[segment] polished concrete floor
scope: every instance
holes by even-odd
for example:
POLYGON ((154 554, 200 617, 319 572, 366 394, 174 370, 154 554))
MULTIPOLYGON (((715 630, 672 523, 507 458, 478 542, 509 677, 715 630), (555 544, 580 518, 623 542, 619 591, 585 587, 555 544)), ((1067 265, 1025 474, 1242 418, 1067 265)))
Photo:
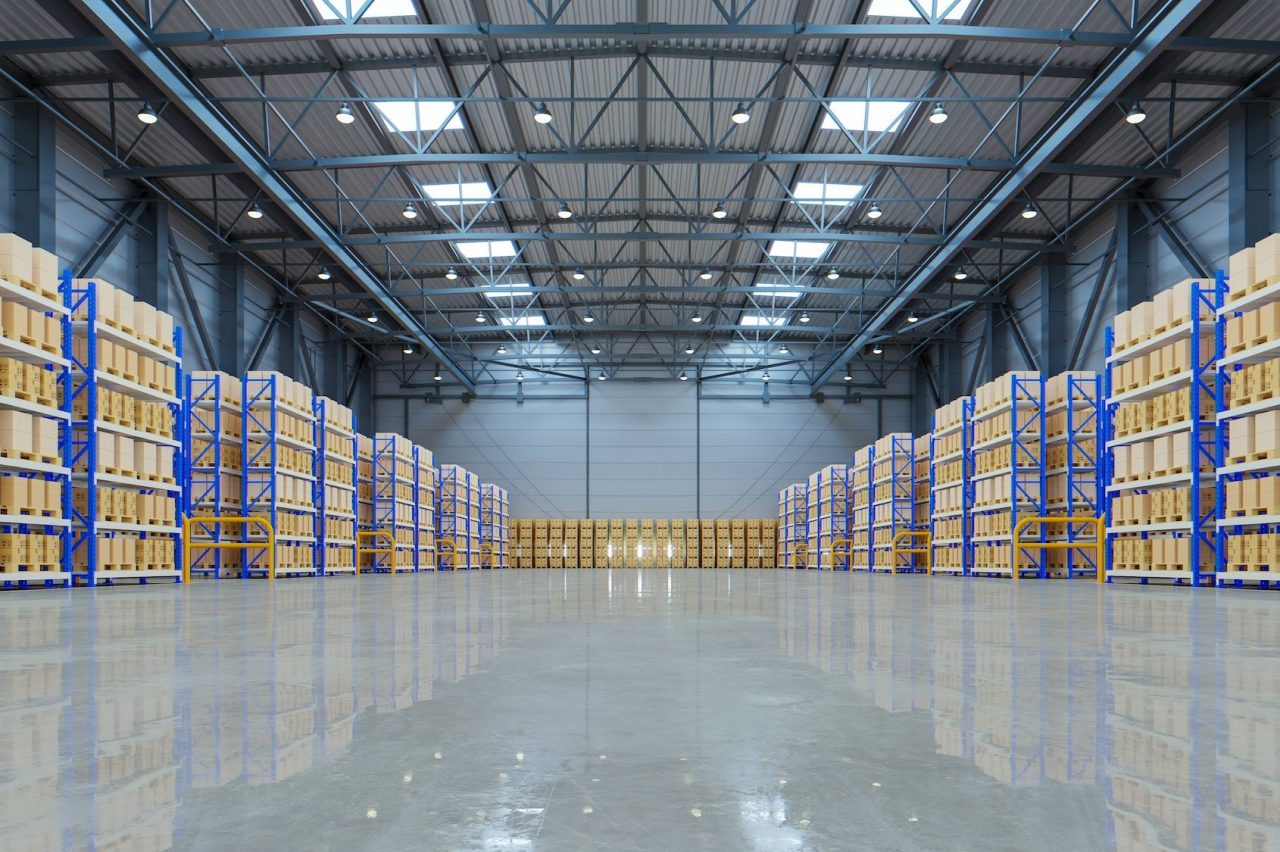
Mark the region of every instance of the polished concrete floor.
POLYGON ((1099 587, 1090 582, 1052 583, 763 571, 512 571, 239 583, 0 594, 0 849, 403 850, 1263 850, 1280 849, 1280 601, 1275 592, 1099 587))

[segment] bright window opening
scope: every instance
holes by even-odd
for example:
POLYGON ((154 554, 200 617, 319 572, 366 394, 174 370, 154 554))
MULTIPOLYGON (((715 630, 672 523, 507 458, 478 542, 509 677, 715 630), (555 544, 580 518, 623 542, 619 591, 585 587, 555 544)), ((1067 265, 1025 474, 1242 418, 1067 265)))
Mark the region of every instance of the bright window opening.
MULTIPOLYGON (((313 6, 320 19, 326 21, 337 21, 351 18, 364 9, 366 0, 311 0, 313 6)), ((372 0, 359 19, 398 17, 417 17, 417 11, 413 0, 372 0)))
POLYGON ((460 110, 455 112, 455 102, 446 100, 397 100, 395 101, 374 101, 370 104, 376 109, 389 129, 399 133, 433 132, 443 127, 448 130, 459 130, 463 128, 460 110))
POLYGON ((789 300, 798 298, 802 293, 801 288, 777 282, 763 281, 756 284, 754 288, 757 292, 757 298, 785 299, 789 300))
POLYGON ((514 243, 508 240, 494 241, 458 242, 453 244, 461 256, 467 259, 476 259, 498 257, 514 257, 517 253, 514 243))
MULTIPOLYGON (((916 0, 916 4, 927 13, 929 19, 961 20, 973 0, 916 0)), ((911 0, 873 0, 867 16, 923 19, 911 0)))
POLYGON ((511 317, 500 317, 499 321, 502 326, 511 327, 545 327, 547 323, 544 317, 540 315, 527 315, 529 316, 511 317))
POLYGON ((503 304, 517 300, 524 300, 531 299, 533 295, 529 282, 514 282, 497 284, 483 290, 483 294, 491 301, 503 304))
POLYGON ((788 257, 814 259, 822 257, 830 247, 830 243, 781 240, 775 240, 770 243, 767 252, 772 257, 788 257))
POLYGON ((773 317, 757 314, 744 314, 739 321, 740 326, 747 327, 778 327, 786 324, 786 319, 782 317, 773 317))
POLYGON ((792 192, 792 202, 799 204, 813 204, 829 206, 846 206, 858 198, 864 189, 864 185, 850 184, 809 182, 798 182, 792 192))
POLYGON ((465 182, 463 183, 433 184, 423 184, 422 189, 425 195, 437 206, 459 206, 471 204, 479 204, 487 202, 492 198, 493 192, 487 182, 465 182))
POLYGON ((832 101, 824 111, 822 129, 844 129, 849 131, 888 132, 895 132, 912 103, 907 101, 872 101, 861 99, 832 101))

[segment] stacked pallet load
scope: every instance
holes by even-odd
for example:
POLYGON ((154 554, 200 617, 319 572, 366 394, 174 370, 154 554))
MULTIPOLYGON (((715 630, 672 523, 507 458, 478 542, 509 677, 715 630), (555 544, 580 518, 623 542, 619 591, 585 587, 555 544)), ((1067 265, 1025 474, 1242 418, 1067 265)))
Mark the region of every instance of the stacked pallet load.
POLYGON ((65 356, 68 312, 60 295, 57 257, 13 235, 0 235, 0 587, 29 587, 67 585, 71 579, 65 557, 69 550, 71 492, 64 447, 67 419, 63 404, 68 363, 65 356))
POLYGON ((548 562, 547 567, 551 569, 559 569, 564 568, 565 547, 564 540, 564 519, 549 519, 548 524, 548 538, 547 542, 548 562))
MULTIPOLYGON (((467 570, 478 565, 480 535, 479 526, 480 508, 478 476, 457 464, 446 464, 439 467, 437 494, 437 562, 439 570, 467 570)), ((557 527, 559 535, 556 548, 563 547, 563 524, 557 527)), ((562 550, 556 550, 561 561, 563 557, 562 550)))
POLYGON ((514 567, 522 569, 530 569, 534 567, 533 560, 533 519, 521 519, 514 522, 515 535, 513 541, 513 561, 514 567))
POLYGON ((872 520, 872 487, 874 456, 874 445, 868 445, 855 451, 850 469, 850 522, 849 527, 850 551, 849 570, 867 571, 871 570, 872 520))
MULTIPOLYGON (((88 585, 117 580, 181 579, 179 516, 182 498, 182 447, 177 430, 181 409, 181 334, 170 316, 103 281, 73 281, 66 275, 63 284, 71 293, 72 339, 70 392, 72 413, 71 464, 75 486, 71 548, 74 580, 88 585)), ((56 431, 45 428, 32 433, 41 437, 40 456, 56 459, 56 431)), ((28 330, 37 315, 27 314, 28 330)))
POLYGON ((825 467, 809 476, 807 487, 807 552, 814 567, 824 570, 848 570, 850 566, 849 553, 849 528, 850 506, 849 500, 850 470, 847 465, 832 464, 825 467))
MULTIPOLYGON (((186 408, 188 416, 189 458, 187 498, 187 517, 233 517, 241 514, 243 491, 243 402, 241 379, 221 372, 196 371, 186 381, 186 408)), ((191 527, 189 576, 239 576, 242 568, 241 552, 233 549, 200 548, 200 542, 241 542, 243 530, 235 525, 195 523, 191 527)))
MULTIPOLYGON (((373 457, 374 443, 372 437, 357 433, 356 438, 357 464, 356 469, 356 532, 369 532, 373 530, 373 457)), ((370 554, 358 554, 358 572, 371 571, 374 557, 370 554)))
MULTIPOLYGON (((509 512, 507 491, 495 485, 482 482, 481 489, 481 548, 483 556, 481 567, 488 568, 509 568, 508 537, 509 512)), ((578 532, 575 528, 574 544, 575 562, 579 551, 578 532)))
MULTIPOLYGON (((533 523, 533 538, 534 544, 533 549, 534 563, 533 567, 540 569, 546 569, 550 567, 550 521, 546 519, 535 519, 533 523)), ((442 571, 445 567, 443 560, 440 566, 442 571)), ((442 556, 445 551, 441 550, 442 556)))
POLYGON ((915 445, 914 486, 913 510, 917 529, 930 533, 930 538, 918 537, 912 547, 928 549, 928 554, 915 555, 914 560, 917 571, 929 570, 932 550, 929 546, 931 535, 930 499, 931 495, 931 440, 929 435, 916 437, 915 445))
POLYGON ((743 569, 747 567, 746 562, 747 558, 746 521, 742 519, 732 519, 728 522, 730 539, 729 554, 729 567, 736 569, 743 569))
POLYGON ((568 568, 577 568, 579 538, 578 531, 579 524, 577 519, 564 519, 563 524, 563 540, 561 548, 561 554, 562 560, 561 567, 568 568))
MULTIPOLYGON (((1103 470, 1099 429, 1102 419, 1101 377, 1093 372, 1073 371, 1056 375, 1045 380, 1045 419, 1046 515, 1051 517, 1100 518, 1105 510, 1102 501, 1103 470)), ((1045 550, 1046 574, 1051 577, 1096 576, 1098 569, 1096 552, 1097 528, 1089 523, 1053 522, 1044 531, 1046 541, 1080 543, 1080 548, 1045 550)))
POLYGON ((1218 329, 1224 345, 1218 364, 1218 381, 1222 400, 1217 416, 1220 436, 1217 463, 1218 508, 1216 565, 1218 584, 1238 586, 1248 582, 1273 587, 1280 582, 1280 235, 1271 235, 1253 247, 1231 256, 1225 303, 1218 313, 1218 329))
POLYGON ((1109 427, 1108 538, 1111 553, 1108 579, 1164 580, 1197 585, 1212 579, 1215 434, 1216 343, 1214 333, 1218 284, 1213 281, 1185 281, 1117 316, 1106 333, 1107 415, 1109 427))
POLYGON ((656 557, 656 567, 663 568, 673 568, 674 548, 672 537, 671 522, 667 519, 657 519, 655 523, 656 557))
POLYGON ((356 573, 357 567, 356 512, 357 444, 354 413, 350 409, 326 397, 317 397, 314 404, 317 437, 316 460, 315 504, 318 512, 317 548, 323 574, 356 573))
MULTIPOLYGON (((719 545, 717 538, 716 522, 712 520, 699 520, 699 533, 700 549, 699 560, 702 568, 720 568, 724 566, 718 563, 719 545)), ((727 529, 726 531, 726 543, 723 550, 727 559, 727 529)))
POLYGON ((639 519, 639 534, 634 543, 635 562, 636 567, 651 568, 656 566, 656 527, 653 519, 639 519))
MULTIPOLYGON (((242 507, 244 515, 267 519, 275 533, 275 574, 280 575, 312 575, 319 572, 316 544, 317 511, 315 501, 315 417, 311 389, 277 372, 248 372, 243 379, 244 425, 241 448, 244 465, 242 507)), ((244 571, 248 576, 268 573, 270 560, 265 548, 244 551, 244 571)), ((255 540, 261 536, 254 530, 249 537, 255 540)))
POLYGON ((601 519, 593 521, 593 539, 594 553, 593 562, 595 568, 610 568, 610 528, 609 521, 601 519))
POLYGON ((685 519, 684 525, 685 569, 695 569, 701 567, 701 546, 700 541, 701 525, 699 521, 691 519, 685 519))
POLYGON ((595 538, 597 523, 589 519, 582 519, 579 524, 578 531, 578 567, 586 569, 591 569, 597 567, 596 560, 595 538))
POLYGON ((415 557, 414 562, 416 570, 436 570, 437 565, 436 550, 436 515, 435 506, 437 487, 437 470, 434 465, 434 454, 426 448, 416 445, 413 448, 416 481, 415 503, 417 518, 414 546, 415 557))
POLYGON ((969 515, 972 499, 970 462, 972 397, 966 396, 943 405, 935 411, 931 436, 930 503, 931 562, 933 573, 966 574, 971 519, 969 515))
MULTIPOLYGON (((894 540, 899 533, 915 531, 917 527, 915 512, 915 485, 916 449, 914 436, 906 433, 891 433, 880 438, 874 443, 871 492, 870 490, 872 538, 870 570, 884 572, 915 571, 916 562, 913 555, 895 557, 893 553, 894 540)), ((915 541, 909 539, 898 543, 901 549, 915 549, 915 541)))
POLYGON ((387 540, 388 534, 394 541, 394 553, 375 553, 372 566, 375 572, 410 572, 416 569, 417 552, 416 548, 419 506, 418 501, 417 464, 414 445, 406 438, 397 433, 375 433, 373 441, 373 531, 381 534, 365 545, 375 550, 392 550, 391 542, 387 540))
POLYGON ((976 389, 972 419, 972 479, 974 483, 972 513, 972 557, 971 574, 1013 576, 1014 572, 1044 576, 1044 551, 1013 550, 1012 535, 1022 517, 1044 516, 1044 380, 1037 372, 1012 372, 976 389))

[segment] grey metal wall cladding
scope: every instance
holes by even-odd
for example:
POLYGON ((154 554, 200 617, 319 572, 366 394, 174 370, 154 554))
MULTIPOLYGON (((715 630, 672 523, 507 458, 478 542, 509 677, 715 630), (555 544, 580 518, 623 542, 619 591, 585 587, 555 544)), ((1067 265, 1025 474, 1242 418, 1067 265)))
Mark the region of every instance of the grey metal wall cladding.
POLYGON ((651 384, 593 382, 591 386, 591 447, 590 490, 591 514, 596 517, 696 517, 697 470, 696 385, 670 381, 651 384))

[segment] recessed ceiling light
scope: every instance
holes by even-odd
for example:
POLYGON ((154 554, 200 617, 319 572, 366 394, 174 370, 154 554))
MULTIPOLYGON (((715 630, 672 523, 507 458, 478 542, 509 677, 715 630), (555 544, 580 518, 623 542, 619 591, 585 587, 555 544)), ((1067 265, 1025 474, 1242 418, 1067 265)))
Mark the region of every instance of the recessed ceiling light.
POLYGON ((687 381, 688 379, 687 373, 682 371, 677 378, 681 381, 687 381))
POLYGON ((967 280, 968 274, 963 267, 958 267, 954 275, 955 280, 960 281, 967 280))
POLYGON ((1029 220, 1036 218, 1038 214, 1038 212, 1031 202, 1028 201, 1021 213, 1022 218, 1029 220))
POLYGON ((406 219, 411 220, 416 219, 419 214, 416 208, 412 203, 408 203, 402 211, 402 216, 406 219))
POLYGON ((732 112, 730 117, 733 123, 741 125, 746 123, 750 120, 750 115, 743 103, 739 103, 732 112))
POLYGON ((940 125, 947 121, 949 116, 942 104, 938 103, 931 112, 928 119, 931 124, 940 125))
POLYGON ((332 276, 327 266, 323 266, 319 272, 317 276, 319 280, 324 281, 330 280, 332 276))
POLYGON ((248 210, 246 215, 250 218, 256 220, 262 219, 265 214, 261 207, 255 202, 248 210))
POLYGON ((881 209, 877 203, 872 203, 867 212, 867 218, 874 220, 879 219, 883 214, 881 209))
POLYGON ((840 277, 839 273, 836 269, 832 268, 828 272, 825 277, 829 280, 835 280, 840 277))
POLYGON ((585 272, 580 268, 576 268, 572 273, 572 278, 575 280, 584 280, 586 277, 585 272))
POLYGON ((712 217, 716 219, 723 219, 727 217, 727 211, 722 204, 718 204, 711 213, 712 217))
POLYGON ((1145 121, 1147 117, 1145 110, 1141 107, 1140 103, 1135 101, 1126 115, 1126 122, 1133 125, 1138 125, 1145 121))
POLYGON ((445 278, 450 281, 457 280, 459 275, 455 267, 450 267, 445 274, 445 278))
POLYGON ((566 204, 562 203, 562 204, 557 212, 557 216, 562 219, 567 220, 573 218, 573 212, 566 204))
POLYGON ((699 315, 696 315, 691 318, 692 323, 701 323, 703 318, 699 315))
POLYGON ((344 102, 335 113, 335 120, 344 125, 349 125, 355 122, 356 118, 355 114, 349 104, 344 102))
POLYGON ((136 115, 138 121, 146 125, 155 125, 158 121, 158 115, 152 107, 150 103, 146 102, 140 108, 136 115))
POLYGON ((545 125, 551 123, 553 118, 545 103, 540 103, 534 113, 534 118, 535 122, 545 125))
POLYGON ((804 323, 808 323, 811 319, 807 312, 803 312, 799 318, 799 322, 804 323))
POLYGON ((699 275, 700 280, 710 280, 713 276, 711 269, 704 269, 699 275))

